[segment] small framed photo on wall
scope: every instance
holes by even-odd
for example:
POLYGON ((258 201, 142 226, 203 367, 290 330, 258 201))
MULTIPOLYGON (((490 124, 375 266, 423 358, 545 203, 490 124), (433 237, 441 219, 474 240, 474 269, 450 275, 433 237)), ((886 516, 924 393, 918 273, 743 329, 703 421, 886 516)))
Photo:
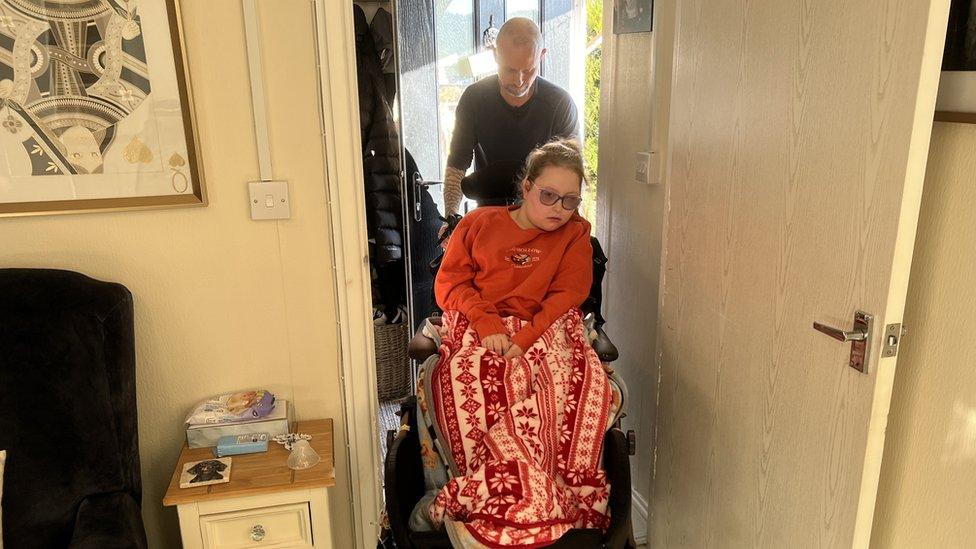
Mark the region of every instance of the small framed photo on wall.
POLYGON ((936 105, 936 120, 954 122, 976 123, 976 5, 970 0, 951 0, 950 9, 941 75, 936 105))
POLYGON ((179 0, 0 0, 0 216, 72 213, 93 211, 206 205, 206 199, 191 92, 184 51, 179 0))
POLYGON ((653 27, 653 0, 614 0, 613 7, 613 34, 621 34, 651 32, 653 27))

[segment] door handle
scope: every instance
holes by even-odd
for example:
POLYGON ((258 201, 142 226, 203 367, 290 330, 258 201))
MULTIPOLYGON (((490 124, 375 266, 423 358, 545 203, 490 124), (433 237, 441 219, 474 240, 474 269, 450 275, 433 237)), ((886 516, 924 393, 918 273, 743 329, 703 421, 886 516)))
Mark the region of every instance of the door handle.
POLYGON ((850 366, 862 373, 867 373, 869 344, 873 322, 873 315, 859 310, 854 313, 854 325, 852 330, 847 331, 817 322, 813 322, 813 328, 840 342, 851 342, 850 366))
POLYGON ((813 328, 833 338, 843 342, 860 341, 867 339, 867 332, 859 329, 851 330, 853 331, 846 331, 817 322, 813 322, 813 328))
POLYGON ((420 174, 415 172, 413 175, 414 197, 414 203, 413 207, 414 218, 416 222, 421 222, 423 218, 422 213, 421 190, 429 188, 430 186, 443 184, 443 181, 424 181, 420 174))

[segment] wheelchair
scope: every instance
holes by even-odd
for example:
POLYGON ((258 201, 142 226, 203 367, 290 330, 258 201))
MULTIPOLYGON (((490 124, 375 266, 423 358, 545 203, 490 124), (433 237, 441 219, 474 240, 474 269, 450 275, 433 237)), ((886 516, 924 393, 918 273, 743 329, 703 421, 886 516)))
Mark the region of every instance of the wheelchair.
MULTIPOLYGON (((399 429, 387 432, 388 449, 384 464, 384 489, 386 513, 389 524, 389 536, 399 549, 415 548, 420 549, 452 547, 446 531, 411 531, 408 525, 410 515, 425 493, 425 486, 417 415, 419 411, 415 395, 401 403, 399 429)), ((627 414, 622 409, 604 436, 603 465, 610 487, 608 506, 610 524, 606 532, 596 529, 571 529, 549 547, 561 549, 580 548, 635 548, 631 519, 631 493, 630 456, 634 455, 636 442, 633 430, 623 431, 621 421, 627 414)), ((604 320, 601 314, 602 281, 606 271, 607 258, 597 240, 593 237, 593 282, 590 295, 581 306, 592 345, 604 366, 612 386, 620 395, 622 408, 626 398, 626 388, 610 366, 619 356, 617 349, 603 330, 604 320)), ((505 164, 494 166, 467 176, 461 183, 465 195, 476 200, 479 206, 512 204, 520 165, 505 164), (490 185, 499 181, 510 181, 511 185, 490 185)), ((426 334, 422 325, 408 345, 408 356, 420 363, 436 360, 438 353, 437 342, 426 334)), ((423 323, 430 328, 438 326, 441 318, 433 317, 423 323)), ((460 218, 449 221, 448 236, 460 218)), ((432 271, 439 267, 439 259, 431 263, 432 271)))

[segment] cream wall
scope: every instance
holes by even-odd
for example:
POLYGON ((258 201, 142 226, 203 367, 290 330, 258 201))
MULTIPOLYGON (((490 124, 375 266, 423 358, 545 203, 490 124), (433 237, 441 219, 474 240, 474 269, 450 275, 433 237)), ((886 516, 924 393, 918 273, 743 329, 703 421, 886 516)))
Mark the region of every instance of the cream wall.
MULTIPOLYGON (((207 208, 0 219, 0 266, 65 268, 127 285, 135 297, 139 426, 144 489, 143 510, 152 548, 179 547, 176 512, 160 503, 182 441, 181 420, 190 406, 208 395, 245 387, 263 386, 296 403, 298 418, 341 417, 334 286, 318 111, 311 3, 303 0, 261 1, 263 49, 275 176, 290 181, 292 219, 281 221, 249 221, 246 182, 258 178, 240 0, 183 1, 187 50, 196 103, 210 202, 207 208)), ((352 547, 346 463, 337 462, 338 486, 331 491, 336 547, 352 547)), ((335 447, 344 448, 342 425, 337 425, 335 447)))
POLYGON ((933 131, 904 321, 910 331, 903 341, 897 367, 871 545, 878 548, 971 547, 976 543, 976 372, 976 340, 972 335, 976 324, 976 253, 976 216, 973 211, 976 195, 973 175, 976 171, 976 125, 936 123, 933 131))
MULTIPOLYGON (((610 260, 605 285, 605 315, 608 320, 606 330, 620 351, 620 358, 613 366, 629 387, 628 417, 624 421, 626 429, 635 429, 638 440, 638 451, 632 462, 636 512, 646 514, 653 463, 653 433, 657 378, 655 365, 662 230, 666 210, 664 181, 651 187, 635 181, 636 152, 656 150, 662 165, 666 154, 668 109, 670 94, 674 1, 655 2, 655 32, 619 35, 612 34, 612 2, 607 1, 604 8, 604 43, 601 94, 600 146, 598 198, 598 236, 610 260)), ((665 177, 661 168, 658 177, 665 177)))

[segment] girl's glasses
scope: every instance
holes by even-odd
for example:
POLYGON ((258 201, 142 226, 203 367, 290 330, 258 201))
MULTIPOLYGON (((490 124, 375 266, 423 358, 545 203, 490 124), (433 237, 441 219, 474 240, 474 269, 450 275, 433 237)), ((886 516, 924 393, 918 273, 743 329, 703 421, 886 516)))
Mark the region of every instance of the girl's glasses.
POLYGON ((582 197, 575 195, 566 195, 562 196, 548 189, 539 187, 539 198, 543 205, 548 206, 552 206, 559 200, 563 209, 571 211, 576 210, 582 202, 582 197))

